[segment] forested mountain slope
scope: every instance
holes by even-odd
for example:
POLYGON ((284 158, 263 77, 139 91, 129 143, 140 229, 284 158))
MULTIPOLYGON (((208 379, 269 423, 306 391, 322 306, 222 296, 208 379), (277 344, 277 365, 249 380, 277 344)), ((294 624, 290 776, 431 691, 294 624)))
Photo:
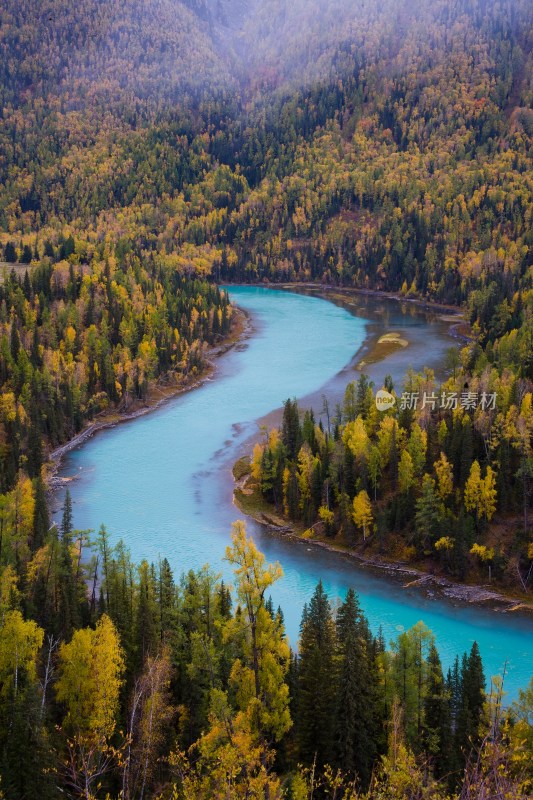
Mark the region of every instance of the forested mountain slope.
POLYGON ((488 275, 504 272, 515 289, 530 266, 531 224, 531 135, 533 131, 530 7, 524 0, 500 3, 385 4, 379 8, 326 2, 314 9, 302 3, 229 4, 179 3, 128 4, 124 15, 116 4, 87 2, 72 7, 13 4, 2 11, 3 94, 0 220, 7 232, 52 235, 69 223, 82 236, 136 239, 146 246, 146 220, 151 245, 177 252, 191 244, 224 245, 224 277, 314 279, 407 290, 459 302, 488 275))

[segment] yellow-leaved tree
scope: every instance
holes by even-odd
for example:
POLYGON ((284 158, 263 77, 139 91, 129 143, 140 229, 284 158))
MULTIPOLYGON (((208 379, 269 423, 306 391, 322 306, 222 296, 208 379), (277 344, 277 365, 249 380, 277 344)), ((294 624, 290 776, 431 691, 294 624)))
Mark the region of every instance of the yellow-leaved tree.
POLYGON ((226 558, 234 567, 240 611, 226 623, 223 632, 225 642, 238 652, 230 673, 231 693, 218 688, 212 689, 209 718, 210 728, 192 748, 199 754, 193 767, 184 753, 176 753, 170 760, 179 779, 175 787, 175 798, 191 800, 241 800, 259 800, 281 798, 280 780, 271 772, 274 755, 272 747, 288 731, 292 724, 289 709, 289 690, 285 681, 290 661, 290 652, 281 619, 271 614, 265 604, 265 594, 283 573, 279 564, 264 565, 265 558, 248 536, 243 522, 236 522, 233 526, 231 547, 227 547, 226 558))
POLYGON ((373 515, 371 502, 367 492, 365 490, 361 490, 355 497, 353 501, 353 519, 357 527, 363 531, 363 537, 365 541, 373 523, 373 515))
POLYGON ((478 461, 476 459, 472 464, 469 476, 466 483, 464 493, 464 503, 467 511, 473 511, 476 515, 478 520, 486 519, 487 521, 491 520, 496 510, 496 499, 497 495, 496 486, 496 479, 494 471, 488 465, 485 478, 481 477, 481 469, 478 461))
POLYGON ((437 476, 437 491, 439 496, 443 501, 452 494, 453 488, 453 472, 452 467, 445 454, 441 452, 440 457, 434 464, 435 471, 437 476))
POLYGON ((14 610, 6 612, 0 622, 0 697, 3 701, 16 699, 17 695, 22 684, 34 681, 36 677, 36 665, 38 654, 43 642, 44 631, 32 620, 25 621, 19 610, 14 610))
POLYGON ((400 491, 405 494, 409 492, 414 480, 414 471, 413 462, 411 456, 407 450, 403 450, 400 460, 398 470, 398 483, 400 491))
POLYGON ((94 630, 88 628, 76 630, 70 643, 63 643, 59 651, 59 676, 56 686, 56 698, 65 705, 67 711, 63 725, 71 732, 89 738, 109 737, 114 733, 116 716, 119 705, 119 695, 124 667, 124 662, 118 634, 112 621, 107 615, 102 615, 94 630))
POLYGON ((265 593, 283 574, 281 566, 277 563, 265 566, 265 557, 257 548, 251 537, 247 537, 244 522, 234 523, 232 535, 232 546, 226 549, 226 559, 233 565, 236 578, 237 596, 244 612, 228 621, 224 634, 227 641, 232 639, 241 644, 242 656, 234 662, 230 679, 237 693, 238 701, 242 711, 248 714, 258 736, 266 742, 277 742, 291 726, 288 688, 284 681, 289 666, 290 652, 281 621, 270 614, 265 605, 265 593))
POLYGON ((60 767, 64 781, 80 795, 88 799, 93 798, 93 786, 98 784, 102 776, 114 768, 120 759, 120 754, 109 742, 114 732, 119 705, 119 697, 125 665, 118 634, 112 621, 107 615, 102 615, 94 630, 89 628, 77 630, 69 643, 62 643, 59 652, 59 675, 56 685, 56 698, 67 708, 63 723, 63 730, 67 737, 66 746, 68 757, 60 767))
POLYGON ((358 416, 355 421, 346 423, 342 437, 344 444, 348 447, 358 463, 365 462, 368 457, 370 449, 370 440, 362 417, 358 416))
MULTIPOLYGON (((8 493, 3 515, 6 521, 7 535, 7 548, 10 556, 17 565, 22 561, 26 561, 29 555, 29 543, 33 528, 33 519, 35 504, 31 479, 20 473, 12 491, 8 493)), ((0 539, 0 547, 4 538, 3 535, 0 539)))

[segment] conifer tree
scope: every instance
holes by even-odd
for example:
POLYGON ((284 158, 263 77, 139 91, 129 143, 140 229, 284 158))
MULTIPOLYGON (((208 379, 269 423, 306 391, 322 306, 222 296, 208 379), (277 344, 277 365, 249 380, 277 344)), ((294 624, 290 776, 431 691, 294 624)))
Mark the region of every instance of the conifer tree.
POLYGON ((443 675, 440 657, 433 641, 430 645, 427 663, 427 684, 424 705, 424 719, 423 734, 425 751, 432 760, 436 777, 440 778, 448 774, 450 767, 451 733, 450 700, 443 675))
POLYGON ((154 656, 157 650, 158 638, 158 612, 156 604, 155 588, 153 574, 148 563, 143 559, 138 570, 138 595, 136 607, 135 632, 136 646, 136 666, 141 669, 148 655, 154 656))
POLYGON ((15 263, 17 259, 17 256, 15 248, 12 242, 8 241, 5 246, 4 251, 4 258, 6 262, 11 263, 15 263))
POLYGON ((78 591, 75 568, 72 551, 72 538, 73 534, 72 517, 72 501, 68 488, 65 497, 61 526, 60 559, 60 575, 61 608, 60 619, 64 636, 68 639, 79 625, 78 591))
POLYGON ((302 618, 299 649, 298 678, 298 743, 300 756, 305 763, 311 764, 316 756, 316 764, 320 766, 333 762, 335 734, 335 697, 337 692, 335 658, 335 627, 328 598, 320 581, 302 618))
POLYGON ((344 773, 356 774, 364 787, 368 785, 376 752, 376 717, 374 676, 371 667, 371 637, 366 621, 361 612, 355 592, 350 588, 343 604, 339 608, 336 619, 337 661, 338 676, 336 682, 337 689, 335 727, 335 747, 336 763, 344 773))
POLYGON ((440 503, 435 488, 435 481, 427 474, 425 474, 422 481, 422 489, 420 497, 416 500, 416 509, 415 520, 417 537, 419 546, 422 550, 426 550, 432 542, 438 539, 439 526, 440 503))
POLYGON ((456 734, 457 750, 466 758, 472 747, 478 747, 480 740, 480 729, 485 699, 485 681, 484 672, 478 645, 475 641, 468 656, 464 654, 461 670, 461 695, 456 734))
POLYGON ((296 400, 292 400, 288 399, 284 404, 284 408, 282 426, 282 441, 287 451, 288 459, 295 460, 302 444, 302 436, 299 418, 298 406, 296 400))
POLYGON ((43 546, 50 527, 50 520, 46 495, 46 491, 45 484, 40 476, 34 480, 34 492, 35 502, 33 522, 33 536, 32 549, 36 550, 43 546))
POLYGON ((231 615, 232 603, 231 593, 229 589, 225 584, 224 579, 220 583, 217 594, 218 598, 218 608, 221 618, 226 620, 229 619, 231 615))
POLYGON ((164 558, 159 562, 159 569, 157 593, 157 603, 159 607, 159 619, 158 623, 159 631, 159 635, 161 642, 168 642, 174 634, 177 620, 176 595, 174 580, 168 559, 164 558))
POLYGON ((71 543, 71 539, 73 528, 73 516, 71 495, 68 487, 65 494, 63 509, 61 525, 60 531, 63 542, 71 543))

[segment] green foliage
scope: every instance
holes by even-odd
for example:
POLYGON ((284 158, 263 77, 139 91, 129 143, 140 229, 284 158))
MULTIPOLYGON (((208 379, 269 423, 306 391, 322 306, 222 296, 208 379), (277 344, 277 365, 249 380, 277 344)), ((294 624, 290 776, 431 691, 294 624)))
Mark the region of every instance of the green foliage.
MULTIPOLYGON (((177 797, 197 798, 232 797, 280 798, 285 773, 293 773, 292 796, 308 798, 320 786, 325 798, 339 796, 377 800, 382 797, 444 797, 445 784, 455 789, 470 753, 481 747, 486 762, 490 758, 483 737, 494 711, 486 711, 485 681, 477 644, 454 665, 445 682, 432 634, 420 623, 400 635, 388 651, 381 636, 373 637, 353 589, 334 610, 320 583, 303 613, 298 654, 291 656, 283 627, 283 617, 265 597, 281 574, 280 565, 269 565, 238 522, 227 555, 236 575, 234 595, 208 567, 175 581, 167 563, 133 565, 123 544, 111 547, 104 527, 98 535, 99 560, 90 564, 102 595, 91 611, 93 625, 69 631, 58 623, 49 602, 40 612, 48 633, 12 606, 28 599, 16 589, 16 571, 10 566, 2 572, 0 588, 0 767, 5 773, 3 788, 7 800, 38 794, 54 798, 53 786, 96 797, 119 785, 128 800, 166 788, 177 797), (385 731, 396 731, 387 755, 385 731)), ((508 780, 521 787, 527 786, 526 757, 531 744, 528 691, 500 722, 507 742, 508 780)), ((54 531, 29 562, 24 595, 45 568, 53 585, 59 578, 63 543, 54 531)), ((68 527, 68 502, 64 511, 65 531, 68 527)), ((79 532, 68 533, 74 543, 79 532)))
POLYGON ((256 483, 264 498, 294 522, 303 522, 313 535, 336 538, 340 544, 368 549, 402 559, 416 559, 462 580, 469 575, 486 580, 487 564, 490 579, 519 591, 530 591, 532 574, 528 522, 532 494, 525 460, 530 458, 533 439, 532 382, 521 378, 521 400, 514 395, 518 385, 513 372, 484 368, 480 374, 461 369, 437 386, 433 376, 408 374, 404 386, 404 391, 457 397, 456 408, 419 406, 406 414, 400 399, 394 408, 376 415, 375 405, 367 406, 366 416, 356 413, 357 392, 366 397, 368 380, 348 385, 333 437, 316 424, 310 411, 302 415, 295 401, 286 401, 282 429, 269 431, 264 444, 255 446, 250 482, 256 483), (477 396, 495 396, 494 408, 480 404, 472 411, 463 406, 461 388, 466 381, 477 396), (497 528, 503 515, 511 515, 517 525, 513 534, 502 539, 497 528))
POLYGON ((321 583, 319 583, 308 606, 304 607, 299 645, 297 726, 298 752, 304 762, 311 763, 315 760, 319 767, 332 762, 334 756, 335 670, 335 628, 329 601, 321 583))

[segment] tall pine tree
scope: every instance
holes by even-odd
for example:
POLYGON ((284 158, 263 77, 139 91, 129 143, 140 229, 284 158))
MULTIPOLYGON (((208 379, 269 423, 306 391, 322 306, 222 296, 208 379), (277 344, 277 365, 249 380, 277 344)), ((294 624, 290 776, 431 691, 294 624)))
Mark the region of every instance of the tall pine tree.
POLYGON ((372 653, 371 637, 366 620, 362 614, 355 592, 350 588, 344 603, 339 608, 336 620, 338 673, 335 727, 335 743, 336 763, 343 772, 357 775, 363 786, 367 787, 371 776, 372 766, 376 753, 376 740, 375 729, 376 717, 374 675, 371 667, 372 653))
POLYGON ((318 767, 333 762, 335 731, 335 700, 336 692, 335 669, 335 626, 329 600, 320 581, 308 606, 304 608, 300 636, 298 676, 298 741, 300 758, 307 764, 311 764, 315 758, 318 767))

